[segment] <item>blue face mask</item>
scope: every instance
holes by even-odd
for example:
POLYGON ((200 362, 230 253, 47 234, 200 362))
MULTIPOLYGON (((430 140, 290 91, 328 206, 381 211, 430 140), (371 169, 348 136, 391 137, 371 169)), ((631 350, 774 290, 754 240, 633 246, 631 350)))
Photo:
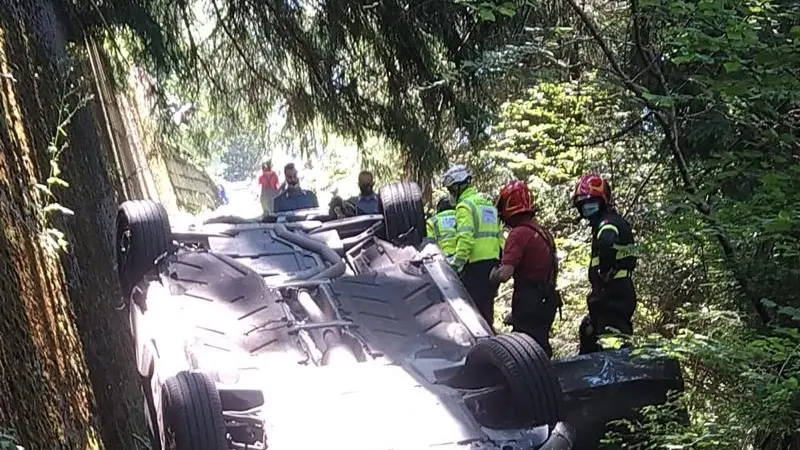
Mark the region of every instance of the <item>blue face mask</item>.
POLYGON ((585 218, 589 218, 596 214, 600 211, 600 204, 596 202, 589 202, 581 205, 581 215, 585 218))

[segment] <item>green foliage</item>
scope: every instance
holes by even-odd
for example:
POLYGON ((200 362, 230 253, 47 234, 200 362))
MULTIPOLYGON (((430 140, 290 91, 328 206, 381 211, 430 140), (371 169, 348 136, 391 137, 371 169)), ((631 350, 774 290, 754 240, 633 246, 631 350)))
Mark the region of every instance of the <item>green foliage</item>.
POLYGON ((375 177, 376 183, 384 183, 404 179, 404 167, 397 162, 402 160, 402 153, 397 146, 385 140, 377 138, 371 138, 364 142, 361 147, 364 169, 372 171, 375 177))
POLYGON ((263 120, 271 114, 276 106, 283 108, 289 124, 295 131, 313 128, 317 119, 322 119, 344 136, 363 142, 372 134, 379 134, 401 144, 408 150, 409 165, 426 170, 437 169, 443 164, 443 140, 458 129, 474 135, 481 129, 480 110, 465 98, 477 89, 466 77, 453 78, 451 65, 476 54, 474 47, 482 42, 483 27, 473 27, 474 33, 466 34, 474 20, 465 7, 447 2, 442 5, 414 1, 406 5, 381 2, 371 5, 325 2, 305 5, 302 9, 282 0, 252 3, 235 0, 214 0, 197 9, 197 17, 215 24, 202 40, 194 38, 198 76, 207 81, 214 94, 211 98, 217 109, 226 109, 237 115, 245 113, 263 120), (414 14, 405 14, 406 9, 414 10, 414 14))
POLYGON ((717 218, 724 226, 738 254, 750 256, 736 260, 735 266, 759 294, 782 304, 797 304, 798 236, 794 231, 799 204, 796 196, 789 194, 800 180, 796 158, 798 145, 794 137, 797 119, 793 112, 798 106, 800 87, 800 44, 795 31, 800 13, 796 4, 788 2, 694 2, 671 1, 667 2, 651 2, 647 9, 654 23, 660 23, 666 46, 682 80, 681 104, 689 110, 681 122, 692 164, 704 174, 699 184, 700 194, 711 200, 717 218))
POLYGON ((630 12, 652 28, 632 39, 642 54, 667 53, 666 79, 658 80, 659 70, 632 68, 631 73, 644 73, 645 99, 668 113, 662 127, 675 120, 678 143, 696 191, 675 189, 664 183, 671 176, 668 172, 657 178, 661 185, 655 210, 637 212, 638 224, 658 232, 645 239, 645 261, 638 272, 641 297, 657 299, 652 325, 667 336, 666 347, 682 359, 687 376, 687 393, 683 400, 692 420, 688 425, 663 417, 663 408, 651 408, 639 424, 632 424, 625 441, 638 443, 630 448, 741 448, 748 445, 763 449, 797 448, 797 323, 792 321, 798 306, 797 291, 798 244, 795 229, 797 205, 792 186, 797 186, 796 143, 788 134, 795 126, 791 112, 797 106, 797 44, 789 31, 799 17, 796 6, 785 2, 642 1, 639 9, 630 12), (767 329, 752 328, 749 314, 724 312, 728 309, 741 310, 741 297, 754 297, 770 307, 777 325, 767 329), (692 205, 709 204, 709 212, 697 211, 692 205), (721 235, 731 244, 727 249, 719 245, 721 235), (674 314, 684 308, 686 315, 674 314))
POLYGON ((495 22, 498 16, 505 16, 512 17, 517 14, 519 7, 531 2, 523 1, 503 1, 499 2, 487 1, 454 0, 455 4, 462 4, 466 6, 475 13, 480 20, 491 22, 495 22))
MULTIPOLYGON (((644 29, 622 36, 635 52, 617 54, 624 46, 606 44, 621 72, 609 78, 609 70, 563 79, 563 72, 548 71, 521 96, 502 105, 488 145, 472 156, 462 150, 460 157, 472 162, 484 191, 493 193, 510 177, 526 179, 534 191, 542 220, 555 232, 562 255, 561 287, 566 291, 566 320, 555 324, 556 353, 564 355, 574 351, 577 323, 584 312, 586 237, 569 219, 575 216, 567 200, 576 176, 593 169, 611 176, 618 208, 634 223, 641 249, 637 280, 640 303, 636 318, 639 335, 653 335, 684 362, 688 392, 671 406, 647 409, 641 421, 631 424, 624 437, 627 448, 738 448, 747 443, 762 449, 797 448, 797 414, 798 342, 794 318, 800 310, 798 299, 798 202, 794 186, 799 186, 795 139, 798 78, 797 40, 792 30, 800 18, 796 5, 788 2, 663 1, 638 1, 620 13, 593 16, 602 31, 617 33, 622 19, 644 29), (750 312, 740 300, 755 293, 770 309, 777 325, 767 329, 753 328, 750 312), (691 419, 688 423, 664 413, 680 404, 691 419), (647 59, 662 54, 670 57, 657 71, 647 59), (643 88, 640 94, 619 76, 631 76, 643 88), (657 109, 658 118, 642 108, 636 96, 657 109), (678 147, 663 139, 675 133, 678 147), (688 189, 682 169, 697 189, 688 189), (731 245, 727 249, 720 245, 720 235, 731 245), (697 204, 708 204, 709 211, 697 210, 697 204)), ((637 339, 638 345, 649 345, 647 339, 637 339)), ((507 298, 498 308, 507 311, 507 298)))
POLYGON ((623 421, 624 426, 608 436, 611 441, 638 442, 633 448, 645 449, 668 448, 704 449, 740 448, 749 444, 757 448, 783 449, 789 447, 793 434, 800 425, 800 390, 797 383, 800 370, 800 333, 797 328, 774 327, 763 332, 754 332, 735 314, 721 311, 707 310, 703 312, 684 315, 688 326, 680 329, 671 340, 656 335, 637 339, 642 358, 652 354, 668 355, 678 358, 684 369, 687 392, 666 405, 645 408, 641 421, 623 421), (707 410, 709 400, 713 401, 714 410, 707 410), (692 413, 690 422, 685 420, 687 411, 692 413))
POLYGON ((191 23, 192 17, 188 4, 184 2, 181 8, 175 7, 174 3, 166 1, 133 2, 126 0, 110 0, 106 1, 86 0, 77 0, 69 1, 61 0, 65 9, 74 13, 79 17, 82 28, 85 32, 104 38, 111 32, 117 36, 121 33, 132 38, 126 42, 131 45, 127 50, 132 58, 148 66, 148 68, 160 74, 177 73, 189 77, 192 72, 192 54, 189 46, 184 45, 185 27, 191 23))
POLYGON ((541 82, 530 89, 523 98, 502 104, 498 122, 492 131, 492 141, 481 154, 481 158, 492 162, 487 167, 495 177, 486 177, 483 173, 479 178, 496 187, 512 178, 527 180, 534 192, 535 199, 541 210, 541 219, 555 226, 567 226, 563 219, 575 214, 568 199, 577 179, 589 170, 608 174, 617 193, 616 203, 623 211, 632 209, 648 190, 647 175, 658 168, 658 157, 649 150, 660 137, 659 133, 647 131, 629 99, 614 94, 610 87, 591 73, 579 80, 564 82, 541 82))
MULTIPOLYGON (((403 148, 403 168, 420 181, 445 167, 447 152, 463 137, 474 143, 481 140, 495 102, 493 96, 484 94, 507 82, 505 72, 492 60, 499 58, 512 68, 515 61, 565 58, 575 60, 577 47, 566 43, 538 51, 540 36, 531 44, 525 23, 537 16, 541 29, 563 28, 566 6, 557 0, 428 2, 419 0, 365 4, 328 1, 302 5, 284 0, 253 2, 238 0, 196 0, 177 5, 165 0, 158 0, 134 6, 122 1, 103 2, 99 6, 86 1, 75 2, 79 13, 90 30, 102 36, 124 37, 125 45, 109 47, 112 54, 145 63, 162 81, 181 84, 189 98, 206 93, 209 107, 238 121, 242 115, 261 123, 280 107, 294 131, 308 131, 320 119, 333 131, 360 144, 377 135, 403 148)), ((520 67, 514 75, 523 85, 529 72, 520 67)))
POLYGON ((261 164, 267 155, 268 149, 259 145, 250 135, 244 135, 240 137, 232 139, 227 150, 223 152, 221 160, 224 165, 223 174, 224 179, 235 182, 248 180, 252 178, 253 174, 260 171, 261 164))
POLYGON ((60 84, 60 91, 57 96, 59 103, 56 108, 56 124, 53 136, 47 147, 47 153, 49 157, 49 174, 44 183, 38 182, 33 185, 32 194, 35 201, 37 214, 44 228, 40 236, 44 248, 56 252, 60 250, 67 251, 68 245, 64 233, 53 226, 52 221, 55 215, 74 215, 73 211, 59 204, 54 189, 69 187, 69 183, 61 178, 61 169, 58 161, 65 150, 69 149, 68 128, 75 114, 87 104, 92 98, 91 94, 87 94, 86 79, 74 77, 74 67, 69 59, 62 62, 59 72, 62 76, 60 84))
POLYGON ((17 444, 16 432, 14 430, 4 429, 0 429, 0 450, 24 450, 19 446, 17 444))

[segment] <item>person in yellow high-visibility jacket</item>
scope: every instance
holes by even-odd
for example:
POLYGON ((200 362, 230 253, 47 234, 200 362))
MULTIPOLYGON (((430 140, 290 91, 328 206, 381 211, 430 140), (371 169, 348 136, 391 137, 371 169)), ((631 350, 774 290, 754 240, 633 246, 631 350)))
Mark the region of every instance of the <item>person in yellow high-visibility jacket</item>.
POLYGON ((476 188, 472 185, 472 176, 467 166, 458 164, 444 172, 443 184, 456 204, 456 236, 455 253, 449 260, 451 265, 460 275, 463 284, 478 309, 489 325, 493 329, 494 301, 499 285, 498 283, 489 279, 490 271, 499 265, 501 249, 504 244, 503 231, 495 205, 478 193, 476 188))
POLYGON ((437 213, 426 221, 427 236, 431 239, 435 241, 445 255, 449 258, 455 254, 456 244, 456 212, 454 207, 448 196, 443 196, 437 204, 437 213))

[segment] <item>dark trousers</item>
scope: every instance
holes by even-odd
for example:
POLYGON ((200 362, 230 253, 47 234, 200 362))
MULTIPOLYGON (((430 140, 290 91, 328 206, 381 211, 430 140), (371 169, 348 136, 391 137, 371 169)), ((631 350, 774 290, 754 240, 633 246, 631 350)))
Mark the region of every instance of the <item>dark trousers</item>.
POLYGON ((461 272, 461 280, 466 289, 480 313, 487 322, 491 329, 494 330, 493 324, 494 318, 494 300, 498 292, 499 285, 490 281, 489 276, 490 271, 499 264, 499 260, 485 260, 466 264, 461 272))
POLYGON ((528 334, 539 344, 548 356, 552 358, 552 348, 550 344, 549 337, 555 318, 558 306, 552 298, 548 298, 545 287, 521 280, 515 280, 512 300, 511 323, 514 331, 528 334))
POLYGON ((630 336, 633 332, 632 317, 634 313, 637 301, 635 290, 631 278, 625 278, 617 280, 613 280, 596 289, 590 294, 588 303, 589 315, 583 319, 579 331, 580 354, 585 354, 600 351, 598 340, 600 335, 611 332, 610 327, 630 336))

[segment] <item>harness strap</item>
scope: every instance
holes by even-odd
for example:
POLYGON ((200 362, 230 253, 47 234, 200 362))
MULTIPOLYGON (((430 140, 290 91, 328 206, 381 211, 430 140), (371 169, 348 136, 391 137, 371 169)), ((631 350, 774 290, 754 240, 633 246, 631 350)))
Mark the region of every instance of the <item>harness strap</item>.
POLYGON ((563 302, 556 288, 557 277, 559 268, 555 245, 554 240, 550 234, 541 227, 530 222, 522 223, 522 225, 536 232, 547 244, 550 252, 551 260, 551 269, 548 278, 548 288, 558 297, 558 305, 559 319, 563 320, 562 310, 563 302))

